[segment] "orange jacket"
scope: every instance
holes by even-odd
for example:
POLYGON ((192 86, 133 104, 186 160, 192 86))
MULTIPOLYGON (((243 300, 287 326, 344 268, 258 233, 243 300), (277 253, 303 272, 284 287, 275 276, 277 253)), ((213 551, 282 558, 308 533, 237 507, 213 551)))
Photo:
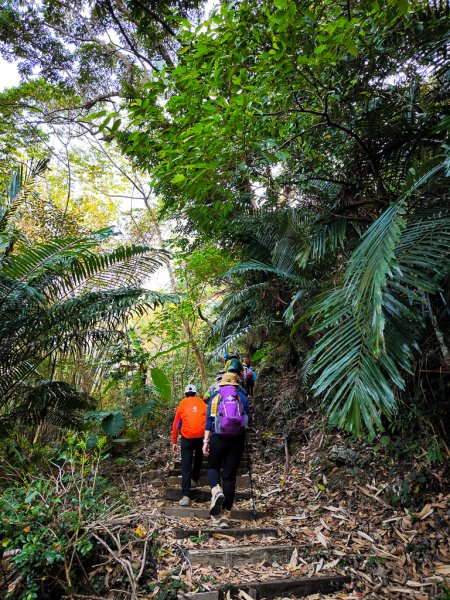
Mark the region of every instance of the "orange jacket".
POLYGON ((205 428, 207 407, 203 399, 195 396, 183 398, 178 407, 174 418, 172 430, 172 442, 176 444, 178 432, 181 428, 181 435, 186 438, 199 438, 203 437, 205 428))

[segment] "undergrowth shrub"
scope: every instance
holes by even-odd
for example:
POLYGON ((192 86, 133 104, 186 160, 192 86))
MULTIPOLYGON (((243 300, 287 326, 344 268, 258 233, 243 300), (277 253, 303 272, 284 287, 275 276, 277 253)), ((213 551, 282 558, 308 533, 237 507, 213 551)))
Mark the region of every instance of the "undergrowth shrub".
POLYGON ((30 600, 36 598, 58 598, 60 593, 70 593, 74 588, 74 581, 84 570, 81 559, 90 555, 95 544, 90 524, 108 515, 115 506, 107 494, 106 481, 99 474, 99 467, 104 453, 106 438, 100 438, 94 448, 87 450, 86 437, 78 434, 70 434, 63 448, 56 452, 42 452, 49 462, 30 469, 24 469, 23 458, 15 450, 7 459, 2 472, 16 475, 14 481, 3 477, 3 487, 0 491, 0 533, 1 551, 9 564, 8 573, 5 577, 8 589, 3 597, 16 600, 30 600))

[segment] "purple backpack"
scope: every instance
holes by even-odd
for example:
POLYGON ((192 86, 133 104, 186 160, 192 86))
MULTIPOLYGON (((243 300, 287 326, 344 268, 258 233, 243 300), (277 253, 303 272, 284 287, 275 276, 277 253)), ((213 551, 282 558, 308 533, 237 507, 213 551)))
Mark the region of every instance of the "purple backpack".
POLYGON ((235 386, 222 386, 218 393, 219 395, 215 419, 215 432, 220 435, 225 436, 235 436, 242 435, 248 426, 248 418, 245 413, 243 405, 235 386))

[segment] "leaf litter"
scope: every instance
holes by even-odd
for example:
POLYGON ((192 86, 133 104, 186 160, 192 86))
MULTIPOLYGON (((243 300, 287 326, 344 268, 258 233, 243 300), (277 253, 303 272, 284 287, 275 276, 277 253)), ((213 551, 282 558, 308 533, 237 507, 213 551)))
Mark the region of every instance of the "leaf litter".
MULTIPOLYGON (((181 519, 164 515, 164 507, 177 504, 161 499, 165 488, 162 483, 171 465, 170 455, 156 470, 138 475, 128 472, 127 493, 134 510, 139 509, 154 520, 159 534, 158 581, 168 576, 183 583, 188 592, 214 590, 226 585, 293 577, 338 574, 351 576, 351 582, 340 591, 330 594, 310 594, 309 600, 367 598, 430 600, 439 596, 450 584, 450 547, 449 543, 450 495, 446 489, 445 467, 435 468, 435 489, 421 493, 408 504, 404 502, 394 503, 389 491, 398 488, 398 482, 403 476, 398 466, 385 463, 367 447, 361 450, 363 469, 334 463, 328 459, 323 433, 311 432, 308 443, 302 446, 291 456, 289 473, 285 473, 283 456, 267 464, 258 448, 258 436, 253 437, 253 477, 258 511, 270 513, 266 517, 252 521, 233 522, 232 526, 243 528, 272 527, 277 529, 278 536, 260 536, 252 533, 237 540, 221 529, 212 535, 201 535, 202 528, 211 528, 211 523, 203 519, 181 519), (190 565, 186 551, 191 548, 201 549, 228 548, 238 546, 288 545, 295 547, 285 564, 265 560, 258 563, 228 567, 213 567, 206 565, 190 565), (185 540, 175 538, 175 528, 198 529, 198 535, 185 540), (160 482, 154 486, 155 476, 160 482)), ((236 502, 236 509, 252 509, 251 499, 236 502)), ((339 434, 333 434, 333 444, 345 444, 339 434)), ((193 507, 208 507, 204 502, 192 502, 193 507)), ((239 598, 247 600, 243 590, 239 598)))

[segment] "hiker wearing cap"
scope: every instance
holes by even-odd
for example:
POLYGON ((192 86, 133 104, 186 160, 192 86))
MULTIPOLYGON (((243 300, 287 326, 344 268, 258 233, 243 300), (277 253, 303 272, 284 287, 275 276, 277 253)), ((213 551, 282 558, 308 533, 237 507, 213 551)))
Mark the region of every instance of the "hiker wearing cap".
POLYGON ((181 435, 181 440, 180 444, 181 452, 182 480, 182 497, 179 502, 180 506, 190 506, 191 488, 198 487, 203 456, 202 451, 202 442, 206 419, 206 412, 207 408, 203 399, 197 396, 197 388, 191 384, 185 388, 185 397, 179 404, 174 418, 172 430, 172 441, 174 454, 177 450, 177 443, 178 431, 181 435))
POLYGON ((207 474, 212 496, 210 510, 210 516, 219 517, 219 527, 228 529, 230 513, 234 502, 237 472, 245 448, 245 433, 252 416, 247 397, 239 386, 237 374, 228 372, 223 375, 219 384, 219 390, 212 396, 208 406, 206 424, 203 441, 203 452, 208 458, 207 474), (220 484, 220 475, 222 469, 223 490, 220 484))
POLYGON ((227 372, 236 373, 239 378, 243 370, 243 366, 241 362, 239 352, 236 348, 232 353, 229 354, 229 357, 225 365, 225 371, 227 372))
POLYGON ((225 370, 221 370, 216 373, 215 381, 212 383, 203 397, 203 398, 205 402, 209 402, 211 396, 215 394, 219 389, 218 385, 221 380, 225 370))

